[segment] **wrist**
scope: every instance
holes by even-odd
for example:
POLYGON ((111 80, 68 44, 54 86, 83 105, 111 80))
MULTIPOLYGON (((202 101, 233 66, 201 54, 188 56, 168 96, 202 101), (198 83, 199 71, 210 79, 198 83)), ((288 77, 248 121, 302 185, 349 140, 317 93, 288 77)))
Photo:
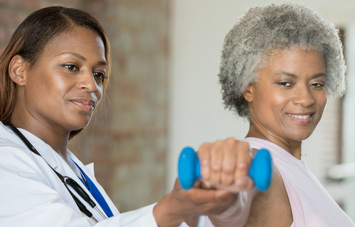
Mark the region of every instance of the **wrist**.
POLYGON ((156 221, 159 227, 170 227, 179 226, 184 220, 184 216, 182 212, 183 211, 179 211, 179 205, 175 203, 172 197, 171 193, 169 193, 160 201, 154 206, 153 210, 153 214, 156 221))
POLYGON ((258 192, 256 188, 253 188, 253 189, 246 191, 239 192, 233 204, 232 204, 226 209, 222 212, 218 214, 214 215, 208 215, 208 216, 210 220, 214 225, 215 226, 244 226, 248 218, 251 206, 253 199, 257 193, 258 192))

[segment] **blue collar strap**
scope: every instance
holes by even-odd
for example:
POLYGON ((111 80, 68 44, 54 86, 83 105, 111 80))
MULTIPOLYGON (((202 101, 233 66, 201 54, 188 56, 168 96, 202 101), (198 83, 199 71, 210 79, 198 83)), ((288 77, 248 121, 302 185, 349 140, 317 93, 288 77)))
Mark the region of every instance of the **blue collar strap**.
POLYGON ((95 185, 91 180, 79 166, 73 161, 80 170, 84 177, 87 184, 79 177, 79 178, 84 184, 90 192, 95 199, 99 204, 106 214, 108 218, 113 216, 113 214, 111 210, 106 201, 98 189, 95 185))

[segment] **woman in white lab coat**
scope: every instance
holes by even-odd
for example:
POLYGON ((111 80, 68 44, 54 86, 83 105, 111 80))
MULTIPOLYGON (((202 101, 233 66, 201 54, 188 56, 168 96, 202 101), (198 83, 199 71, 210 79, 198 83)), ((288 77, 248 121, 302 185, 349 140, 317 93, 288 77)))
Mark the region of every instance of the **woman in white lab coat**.
MULTIPOLYGON (((61 7, 48 7, 34 12, 25 19, 13 34, 7 47, 0 58, 0 177, 1 181, 0 194, 0 226, 162 226, 175 226, 197 220, 200 215, 206 215, 216 226, 232 226, 235 218, 233 205, 237 200, 237 195, 223 190, 206 190, 198 187, 184 192, 176 182, 173 190, 158 203, 133 211, 120 214, 101 186, 96 181, 92 166, 84 166, 67 147, 69 139, 82 130, 89 122, 93 112, 99 103, 107 85, 110 72, 110 49, 109 42, 100 24, 90 15, 79 10, 61 7)), ((245 142, 229 139, 209 145, 203 149, 214 158, 208 163, 203 163, 202 171, 211 173, 215 180, 219 178, 232 182, 236 180, 241 190, 252 188, 252 181, 247 176, 246 166, 251 162, 245 142), (211 168, 217 159, 220 165, 225 160, 233 160, 229 168, 211 168), (217 152, 216 147, 224 147, 223 152, 217 152)), ((204 218, 201 217, 200 226, 204 225, 204 218)))

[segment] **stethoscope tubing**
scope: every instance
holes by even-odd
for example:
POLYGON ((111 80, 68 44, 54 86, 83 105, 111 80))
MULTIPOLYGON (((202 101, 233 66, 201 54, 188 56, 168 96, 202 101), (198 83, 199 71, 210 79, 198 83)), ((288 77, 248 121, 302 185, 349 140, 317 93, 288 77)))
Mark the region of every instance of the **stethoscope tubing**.
MULTIPOLYGON (((68 185, 81 197, 94 209, 105 219, 108 218, 96 205, 96 204, 77 182, 71 178, 67 176, 62 175, 50 166, 48 162, 46 162, 48 165, 55 173, 65 186, 77 205, 81 212, 85 214, 90 218, 94 217, 93 216, 93 215, 86 207, 74 194, 69 188, 68 185)), ((37 150, 20 131, 14 126, 10 123, 8 125, 11 129, 23 142, 28 148, 29 150, 43 158, 45 162, 46 161, 40 154, 37 150)))

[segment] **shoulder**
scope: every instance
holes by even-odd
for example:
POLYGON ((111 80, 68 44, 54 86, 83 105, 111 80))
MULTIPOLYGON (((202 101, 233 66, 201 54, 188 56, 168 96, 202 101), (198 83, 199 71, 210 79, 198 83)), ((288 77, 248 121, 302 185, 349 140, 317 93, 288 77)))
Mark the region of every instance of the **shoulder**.
POLYGON ((18 176, 31 176, 35 178, 43 178, 40 176, 43 176, 42 171, 38 163, 33 156, 29 150, 17 146, 5 145, 0 145, 0 174, 4 179, 4 177, 15 178, 18 176))
POLYGON ((0 140, 0 174, 2 178, 6 176, 8 177, 10 176, 14 177, 20 174, 32 175, 35 176, 40 177, 42 172, 37 159, 36 155, 31 152, 16 136, 12 134, 7 131, 4 132, 4 126, 0 124, 0 133, 1 131, 0 140))
POLYGON ((12 151, 15 150, 24 150, 21 148, 23 148, 21 140, 7 127, 1 122, 0 123, 0 151, 2 152, 10 150, 12 151))
POLYGON ((275 226, 278 224, 282 224, 278 226, 290 226, 293 220, 291 208, 286 189, 284 185, 283 180, 277 168, 274 168, 273 177, 272 183, 269 189, 265 192, 258 192, 255 197, 252 204, 248 221, 246 226, 275 226), (267 209, 264 208, 267 207, 267 209))
POLYGON ((30 158, 31 160, 31 153, 27 148, 22 146, 20 143, 15 143, 17 142, 13 141, 8 140, 5 136, 5 139, 2 135, 0 138, 0 163, 3 162, 10 162, 10 160, 22 159, 26 159, 30 158))
MULTIPOLYGON (((40 170, 40 166, 43 165, 43 161, 39 156, 28 149, 28 148, 17 135, 13 133, 10 129, 0 122, 0 166, 5 168, 1 168, 1 171, 5 170, 18 172, 23 171, 34 169, 40 170)), ((38 144, 36 142, 32 144, 35 146, 38 144)))

